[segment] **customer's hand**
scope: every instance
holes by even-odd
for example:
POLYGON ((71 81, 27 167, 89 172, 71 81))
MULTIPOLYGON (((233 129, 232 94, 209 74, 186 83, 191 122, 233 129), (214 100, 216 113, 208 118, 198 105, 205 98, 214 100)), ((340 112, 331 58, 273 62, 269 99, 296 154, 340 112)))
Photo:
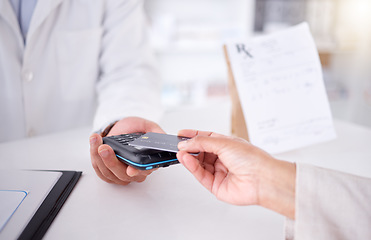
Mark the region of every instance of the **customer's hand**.
POLYGON ((294 163, 285 162, 275 159, 267 153, 251 144, 247 141, 240 138, 229 137, 210 132, 202 132, 194 130, 181 130, 178 135, 193 138, 178 144, 179 151, 177 155, 178 159, 195 177, 199 182, 220 200, 237 205, 260 205, 292 218, 294 218, 295 206, 295 176, 296 172, 294 163), (197 156, 191 155, 190 153, 201 153, 197 156))
MULTIPOLYGON (((126 185, 133 181, 138 182, 144 181, 149 174, 153 172, 153 170, 142 171, 127 165, 118 160, 112 148, 102 142, 102 137, 98 134, 92 134, 90 137, 90 152, 92 165, 97 175, 103 180, 109 183, 114 183, 122 185, 126 185)), ((137 117, 128 117, 117 122, 112 128, 108 134, 108 136, 137 132, 152 132, 165 133, 156 123, 137 117)))

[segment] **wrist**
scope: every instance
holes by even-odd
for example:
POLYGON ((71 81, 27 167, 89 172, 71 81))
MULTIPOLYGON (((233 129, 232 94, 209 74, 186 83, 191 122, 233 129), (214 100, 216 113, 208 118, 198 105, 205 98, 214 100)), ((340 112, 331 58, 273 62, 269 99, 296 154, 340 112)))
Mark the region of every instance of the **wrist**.
POLYGON ((278 160, 273 158, 267 160, 262 164, 261 169, 259 175, 259 200, 258 205, 270 209, 291 219, 295 219, 295 191, 296 171, 296 167, 294 163, 278 160))

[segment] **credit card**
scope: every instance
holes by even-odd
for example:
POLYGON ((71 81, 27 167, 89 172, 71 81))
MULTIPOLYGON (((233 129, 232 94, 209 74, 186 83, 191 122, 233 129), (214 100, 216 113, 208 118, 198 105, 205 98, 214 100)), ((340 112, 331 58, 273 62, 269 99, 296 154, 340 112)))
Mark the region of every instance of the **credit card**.
POLYGON ((159 150, 171 152, 175 152, 175 153, 179 151, 177 146, 179 142, 184 141, 189 139, 190 138, 173 135, 157 133, 152 132, 148 132, 128 144, 137 148, 145 148, 159 150))

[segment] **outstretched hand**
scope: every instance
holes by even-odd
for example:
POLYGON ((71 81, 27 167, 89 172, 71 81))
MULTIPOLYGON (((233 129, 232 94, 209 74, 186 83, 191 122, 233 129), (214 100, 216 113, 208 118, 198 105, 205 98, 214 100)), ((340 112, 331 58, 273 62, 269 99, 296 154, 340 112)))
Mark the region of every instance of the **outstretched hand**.
POLYGON ((181 142, 178 146, 180 150, 177 155, 179 160, 196 178, 199 182, 220 200, 237 205, 243 205, 258 204, 258 194, 259 177, 257 172, 260 161, 271 156, 262 151, 257 151, 253 146, 243 139, 229 137, 210 132, 196 132, 192 130, 184 130, 179 132, 179 135, 194 138, 185 142, 181 142), (188 152, 200 152, 197 158, 188 152))
POLYGON ((295 178, 296 172, 294 163, 277 160, 264 151, 254 146, 247 141, 240 138, 230 137, 210 132, 203 132, 195 130, 181 130, 178 135, 193 138, 178 144, 179 151, 177 155, 178 160, 192 173, 199 182, 220 200, 237 205, 260 205, 292 218, 294 218, 295 200, 295 178), (196 157, 189 153, 199 153, 196 157))

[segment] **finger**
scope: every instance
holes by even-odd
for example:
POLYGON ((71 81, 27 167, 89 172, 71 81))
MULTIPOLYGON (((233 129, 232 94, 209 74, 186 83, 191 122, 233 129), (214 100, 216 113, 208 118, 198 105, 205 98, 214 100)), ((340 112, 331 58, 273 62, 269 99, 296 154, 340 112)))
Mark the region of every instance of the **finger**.
POLYGON ((113 183, 113 181, 104 176, 101 171, 98 165, 101 165, 101 158, 98 153, 98 148, 102 143, 102 139, 99 134, 92 134, 89 139, 90 145, 90 151, 91 161, 93 168, 98 176, 99 177, 104 181, 108 182, 109 183, 113 183))
POLYGON ((195 157, 184 151, 180 151, 176 154, 178 159, 194 176, 204 187, 210 191, 212 190, 213 180, 214 182, 214 177, 213 173, 210 172, 205 169, 195 157))
POLYGON ((203 152, 212 153, 216 155, 220 155, 219 154, 228 144, 231 140, 227 138, 223 137, 211 137, 201 136, 197 136, 193 138, 185 141, 179 142, 178 147, 179 150, 181 150, 189 152, 203 152))
POLYGON ((137 176, 140 172, 140 170, 135 168, 131 166, 128 166, 126 172, 129 177, 133 177, 137 176))
POLYGON ((178 132, 178 136, 182 136, 192 138, 196 136, 203 136, 220 137, 227 137, 224 135, 208 131, 202 131, 191 129, 183 129, 178 132))
POLYGON ((104 166, 101 167, 98 165, 104 176, 108 177, 110 180, 114 181, 119 184, 127 184, 131 182, 132 180, 126 173, 127 167, 128 166, 124 164, 117 159, 115 154, 111 147, 107 145, 103 144, 98 149, 98 151, 104 165, 104 166))
POLYGON ((108 146, 106 145, 102 145, 98 150, 100 154, 105 165, 108 169, 113 174, 115 178, 114 179, 115 183, 122 185, 126 185, 130 183, 131 182, 143 182, 146 178, 151 172, 152 171, 143 171, 136 169, 121 162, 116 158, 115 154, 112 149, 108 146), (128 174, 128 172, 133 175, 128 174))
POLYGON ((117 177, 105 164, 104 161, 104 159, 107 153, 107 150, 103 150, 105 151, 100 151, 99 153, 101 157, 101 161, 98 163, 98 167, 103 176, 110 180, 114 183, 121 185, 126 185, 130 183, 130 181, 122 180, 117 177))
POLYGON ((154 171, 155 171, 155 169, 149 170, 140 170, 135 168, 131 166, 128 166, 126 172, 129 177, 138 177, 145 176, 145 177, 149 175, 154 171))

